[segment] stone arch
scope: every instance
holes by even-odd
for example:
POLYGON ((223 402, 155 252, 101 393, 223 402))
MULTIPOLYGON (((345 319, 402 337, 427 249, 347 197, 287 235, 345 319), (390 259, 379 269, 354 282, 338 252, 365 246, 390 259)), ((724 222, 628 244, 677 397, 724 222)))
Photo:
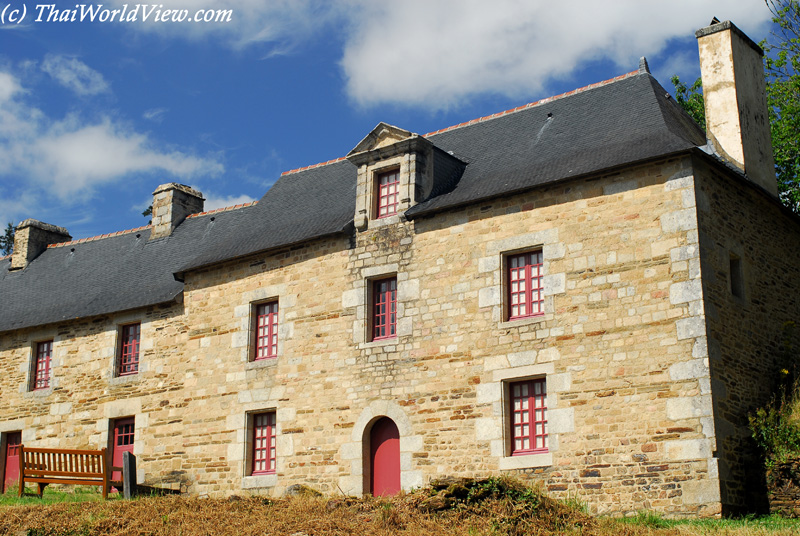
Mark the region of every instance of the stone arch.
POLYGON ((339 487, 347 494, 360 495, 369 492, 369 471, 364 468, 369 465, 370 453, 369 435, 373 425, 383 417, 389 418, 397 427, 399 434, 400 460, 400 483, 402 491, 423 486, 422 470, 413 470, 413 454, 422 451, 423 445, 422 436, 413 434, 411 422, 402 407, 393 401, 374 401, 363 409, 352 429, 350 442, 340 446, 340 456, 343 465, 350 461, 350 474, 339 478, 339 487))

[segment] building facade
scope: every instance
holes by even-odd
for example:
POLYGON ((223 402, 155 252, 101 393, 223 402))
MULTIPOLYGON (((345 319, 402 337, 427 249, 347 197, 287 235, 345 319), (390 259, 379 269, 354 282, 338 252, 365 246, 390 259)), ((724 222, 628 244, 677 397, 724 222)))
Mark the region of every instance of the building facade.
POLYGON ((728 21, 698 31, 708 107, 709 140, 641 64, 639 70, 580 90, 422 136, 381 123, 344 158, 286 173, 257 203, 203 213, 201 193, 180 184, 161 185, 154 193, 154 223, 143 228, 75 242, 63 228, 27 219, 17 229, 14 255, 0 260, 0 444, 4 481, 12 480, 15 444, 136 453, 140 482, 199 494, 279 494, 292 484, 305 484, 326 493, 387 494, 422 486, 435 477, 513 474, 538 483, 556 497, 578 497, 600 514, 655 509, 670 515, 711 515, 750 508, 758 485, 746 414, 767 399, 771 372, 788 322, 797 318, 800 224, 777 200, 763 89, 753 82, 762 51, 728 21))

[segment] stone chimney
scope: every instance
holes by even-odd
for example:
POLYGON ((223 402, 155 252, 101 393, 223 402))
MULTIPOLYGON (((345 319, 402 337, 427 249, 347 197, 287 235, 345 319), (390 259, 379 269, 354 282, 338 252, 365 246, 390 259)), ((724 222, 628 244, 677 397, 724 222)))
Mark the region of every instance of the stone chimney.
POLYGON ((203 211, 204 203, 202 193, 188 186, 175 183, 162 184, 153 192, 152 225, 150 240, 169 236, 176 227, 189 215, 203 211))
POLYGON ((70 241, 71 237, 66 229, 31 219, 26 219, 19 224, 15 231, 13 251, 11 261, 10 270, 24 269, 31 261, 37 257, 51 244, 70 241))
POLYGON ((777 197, 777 182, 772 150, 769 120, 766 101, 762 49, 729 21, 719 22, 715 19, 711 25, 696 32, 698 41, 705 108, 707 135, 708 140, 718 154, 743 171, 750 180, 777 197))

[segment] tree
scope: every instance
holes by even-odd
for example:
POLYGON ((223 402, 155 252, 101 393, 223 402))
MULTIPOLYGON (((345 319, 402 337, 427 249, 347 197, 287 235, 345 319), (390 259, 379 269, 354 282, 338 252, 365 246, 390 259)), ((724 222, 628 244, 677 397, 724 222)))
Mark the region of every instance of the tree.
POLYGON ((785 205, 800 215, 800 122, 800 5, 797 0, 764 0, 773 15, 774 28, 769 37, 761 43, 765 51, 765 62, 766 88, 770 119, 773 149, 780 196, 785 205))
POLYGON ((693 119, 705 130, 706 126, 705 119, 705 113, 703 96, 701 92, 702 88, 702 80, 699 78, 689 87, 682 83, 677 75, 670 78, 675 88, 676 100, 693 119))
MULTIPOLYGON (((773 30, 767 38, 760 43, 765 52, 765 70, 766 92, 779 196, 784 205, 794 212, 800 215, 800 135, 800 2, 796 0, 764 0, 772 14, 773 30)), ((704 103, 700 78, 689 88, 676 76, 671 79, 675 89, 677 102, 705 129, 704 103)))
POLYGON ((15 227, 10 221, 2 235, 0 235, 0 254, 5 255, 11 254, 13 250, 14 241, 15 227))

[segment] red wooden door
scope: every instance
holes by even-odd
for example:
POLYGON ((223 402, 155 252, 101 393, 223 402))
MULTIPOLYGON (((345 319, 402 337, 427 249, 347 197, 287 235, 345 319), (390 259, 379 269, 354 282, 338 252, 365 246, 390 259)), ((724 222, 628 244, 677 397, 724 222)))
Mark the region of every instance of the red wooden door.
MULTIPOLYGON (((123 452, 133 452, 134 440, 134 418, 129 418, 117 419, 114 422, 112 453, 112 466, 122 467, 123 452)), ((111 478, 114 481, 122 481, 122 476, 121 471, 113 471, 111 478)))
POLYGON ((389 496, 397 494, 401 490, 400 477, 400 456, 399 433, 397 426, 391 419, 384 417, 375 422, 370 432, 371 468, 371 487, 370 491, 373 496, 389 496))
POLYGON ((4 492, 17 483, 19 476, 19 446, 21 443, 21 432, 13 432, 7 434, 6 444, 7 444, 5 459, 5 463, 4 492))

